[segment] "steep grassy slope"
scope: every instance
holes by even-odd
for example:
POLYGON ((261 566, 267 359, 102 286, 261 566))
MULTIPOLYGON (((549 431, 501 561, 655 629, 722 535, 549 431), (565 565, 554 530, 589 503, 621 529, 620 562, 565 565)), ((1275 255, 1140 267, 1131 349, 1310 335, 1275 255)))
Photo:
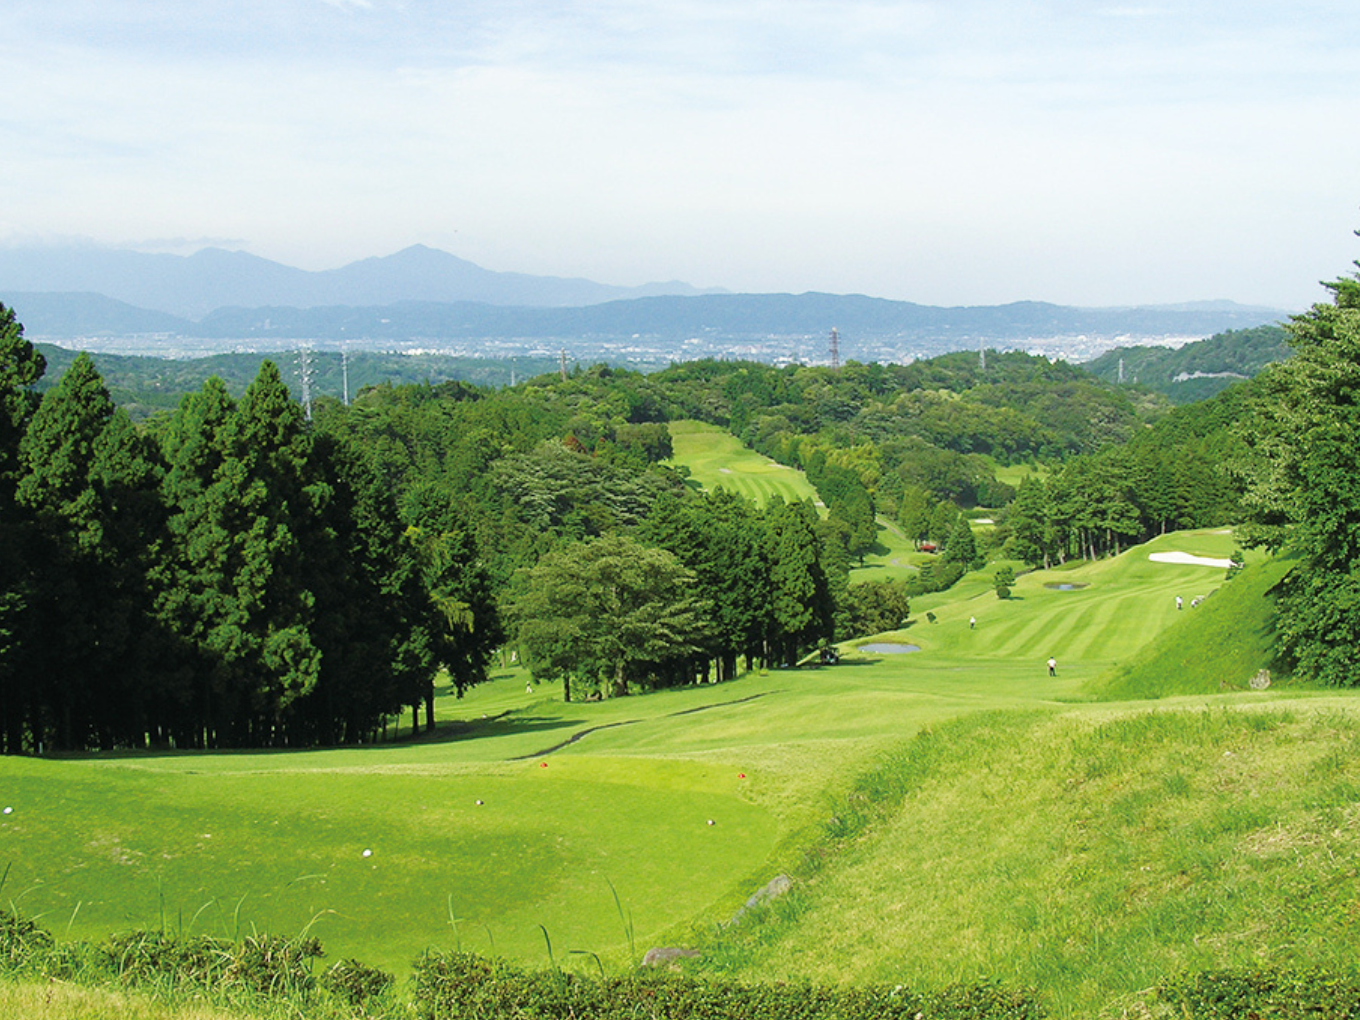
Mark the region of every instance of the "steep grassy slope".
POLYGON ((1273 613, 1268 594, 1293 565, 1293 561, 1281 558, 1253 564, 1228 583, 1221 584, 1212 597, 1193 610, 1189 604, 1177 620, 1129 661, 1092 686, 1092 693, 1103 699, 1158 698, 1172 694, 1207 693, 1246 689, 1253 674, 1272 665, 1273 613))
POLYGON ((1360 720, 1350 697, 1291 703, 1238 695, 1210 706, 976 715, 922 732, 830 817, 787 902, 709 944, 708 967, 750 979, 809 977, 825 981, 881 980, 919 986, 981 976, 1041 988, 1055 1016, 1090 1017, 1179 971, 1267 964, 1351 967, 1357 923, 1354 910, 1360 840, 1360 720))

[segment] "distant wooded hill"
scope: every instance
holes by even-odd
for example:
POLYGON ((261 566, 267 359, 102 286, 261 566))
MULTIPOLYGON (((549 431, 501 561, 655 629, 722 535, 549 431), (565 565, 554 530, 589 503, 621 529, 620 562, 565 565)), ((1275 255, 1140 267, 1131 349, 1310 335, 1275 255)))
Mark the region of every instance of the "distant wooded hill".
MULTIPOLYGON (((352 352, 343 363, 340 352, 309 352, 310 390, 314 397, 343 398, 348 384, 348 395, 355 396, 365 387, 387 384, 396 386, 430 384, 460 381, 486 387, 500 387, 557 369, 557 358, 492 359, 432 354, 403 354, 376 352, 352 352)), ((186 360, 98 353, 92 357, 114 400, 136 420, 176 407, 184 395, 200 389, 209 376, 221 377, 231 394, 239 396, 258 373, 262 361, 271 355, 256 353, 233 353, 186 360)), ((40 388, 48 389, 57 384, 76 357, 76 351, 48 344, 37 344, 48 365, 40 388)), ((300 395, 301 364, 297 353, 271 357, 279 363, 284 381, 295 395, 300 395)))
POLYGON ((1119 347, 1084 365, 1088 371, 1107 382, 1140 384, 1166 395, 1179 404, 1189 404, 1211 397, 1236 382, 1253 377, 1270 364, 1291 356, 1286 331, 1278 325, 1268 325, 1244 330, 1230 330, 1176 349, 1161 347, 1119 347))

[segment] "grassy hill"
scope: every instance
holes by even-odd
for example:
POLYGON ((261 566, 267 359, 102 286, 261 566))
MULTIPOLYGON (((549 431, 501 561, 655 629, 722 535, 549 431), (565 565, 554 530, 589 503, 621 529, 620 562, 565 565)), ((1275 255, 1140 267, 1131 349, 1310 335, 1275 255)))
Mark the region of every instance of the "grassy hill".
POLYGON ((1104 381, 1141 384, 1166 395, 1178 404, 1187 404, 1209 398, 1235 382, 1254 377, 1270 364, 1290 356, 1286 330, 1279 325, 1264 325, 1253 328, 1227 331, 1174 349, 1152 346, 1114 348, 1083 366, 1104 381))
POLYGON ((887 759, 831 817, 795 877, 794 891, 777 908, 706 945, 710 969, 748 979, 810 978, 828 982, 890 981, 916 987, 983 978, 1040 988, 1053 1016, 1127 1016, 1143 991, 1181 971, 1272 965, 1353 968, 1355 873, 1360 833, 1354 823, 1360 794, 1360 726, 1351 697, 1292 702, 1234 696, 1213 704, 1184 702, 1158 708, 978 713, 927 729, 887 759))
POLYGON ((775 494, 787 501, 817 499, 817 494, 802 472, 778 463, 747 448, 734 435, 718 427, 695 421, 677 421, 669 424, 673 448, 673 462, 687 466, 694 481, 709 489, 722 487, 764 506, 775 494))
MULTIPOLYGON (((673 447, 672 463, 686 467, 695 483, 710 489, 722 487, 763 505, 776 495, 787 501, 811 499, 817 501, 817 493, 802 471, 780 464, 747 448, 735 437, 722 428, 695 421, 680 421, 669 424, 673 447)), ((851 581, 890 580, 914 574, 929 557, 918 552, 894 522, 880 516, 876 549, 865 558, 865 564, 852 570, 851 581)))

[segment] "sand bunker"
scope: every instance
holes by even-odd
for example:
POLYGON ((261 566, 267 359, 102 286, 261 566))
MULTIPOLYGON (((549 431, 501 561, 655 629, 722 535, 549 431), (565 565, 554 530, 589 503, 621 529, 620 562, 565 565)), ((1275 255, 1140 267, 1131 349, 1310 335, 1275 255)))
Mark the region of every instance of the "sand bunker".
POLYGON ((912 644, 884 642, 876 642, 859 645, 857 651, 882 654, 907 654, 921 651, 920 647, 912 644))
POLYGON ((1153 562, 1212 567, 1228 570, 1233 564, 1230 559, 1222 559, 1197 556, 1182 552, 1169 552, 1165 553, 1151 553, 1148 558, 1153 562))

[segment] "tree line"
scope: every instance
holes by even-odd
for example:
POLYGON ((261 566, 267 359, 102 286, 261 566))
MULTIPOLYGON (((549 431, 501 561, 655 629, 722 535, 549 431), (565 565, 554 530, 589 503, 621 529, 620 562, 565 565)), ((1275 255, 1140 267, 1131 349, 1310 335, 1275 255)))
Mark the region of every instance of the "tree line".
POLYGON ((0 739, 6 752, 174 745, 178 747, 291 746, 371 740, 404 705, 432 716, 434 677, 444 665, 458 689, 484 678, 490 654, 502 638, 488 581, 452 507, 431 503, 405 519, 368 459, 350 443, 309 423, 268 360, 238 403, 215 377, 151 427, 138 429, 112 401, 89 356, 77 357, 58 384, 40 397, 36 389, 46 367, 10 310, 0 305, 0 739))
POLYGON ((1164 530, 1238 521, 1245 478, 1222 470, 1247 455, 1252 442, 1235 430, 1263 391, 1240 385, 1205 403, 1174 409, 1152 396, 1120 392, 1071 366, 1017 353, 951 355, 903 366, 855 365, 830 369, 705 360, 646 374, 601 366, 549 374, 500 390, 458 382, 367 386, 352 403, 318 399, 309 420, 268 362, 236 401, 219 378, 140 424, 115 405, 89 357, 77 357, 56 385, 43 389, 43 361, 7 308, 0 320, 0 722, 5 751, 46 747, 295 745, 372 739, 404 707, 432 726, 436 672, 444 668, 455 691, 486 678, 492 652, 509 639, 540 679, 561 680, 565 696, 596 696, 737 675, 743 666, 791 664, 829 641, 901 627, 914 594, 943 589, 994 552, 1039 565, 1113 553, 1164 530), (671 458, 668 422, 685 416, 724 425, 760 451, 805 470, 826 507, 777 502, 763 508, 727 492, 695 492, 671 458), (851 565, 874 548, 883 516, 942 553, 910 583, 850 584, 851 565), (981 549, 962 510, 986 505, 997 523, 981 549), (1019 460, 1034 466, 1018 490, 996 480, 996 465, 1019 460))

